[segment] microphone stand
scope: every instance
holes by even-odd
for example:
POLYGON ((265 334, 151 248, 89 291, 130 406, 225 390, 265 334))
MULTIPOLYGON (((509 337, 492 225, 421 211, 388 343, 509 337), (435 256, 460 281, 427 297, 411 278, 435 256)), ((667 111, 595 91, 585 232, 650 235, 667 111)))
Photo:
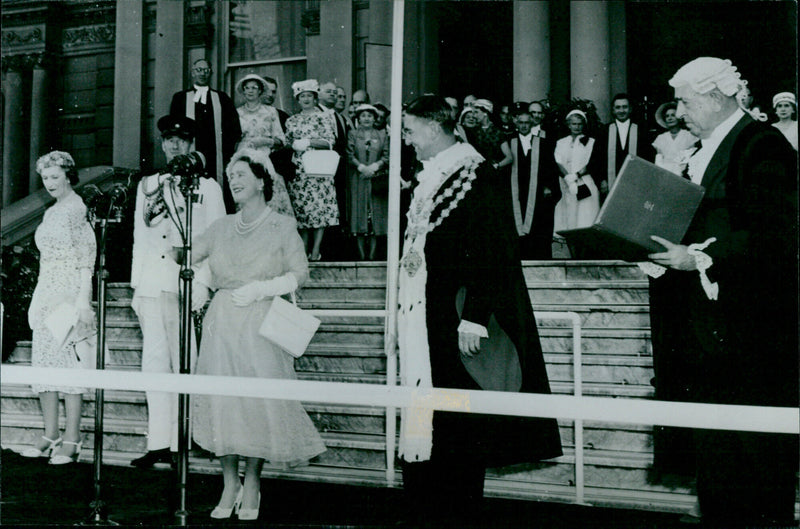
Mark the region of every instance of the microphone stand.
MULTIPOLYGON (((106 216, 102 218, 97 217, 97 205, 90 210, 90 219, 92 223, 99 232, 98 239, 98 265, 96 274, 97 286, 97 330, 96 370, 105 370, 105 334, 106 312, 106 284, 108 277, 108 272, 105 267, 105 247, 108 224, 120 223, 122 219, 122 204, 114 204, 119 196, 126 196, 122 195, 112 195, 106 216)), ((88 517, 77 525, 82 526, 115 526, 120 525, 109 519, 107 504, 102 498, 101 474, 103 445, 104 393, 103 388, 96 388, 95 397, 93 470, 94 500, 90 503, 91 511, 88 517)))
MULTIPOLYGON (((191 303, 191 288, 194 272, 191 268, 192 250, 192 211, 195 200, 198 195, 199 183, 199 175, 181 178, 180 187, 185 203, 185 228, 183 244, 183 256, 180 274, 182 296, 180 300, 180 374, 190 374, 192 324, 191 303)), ((178 526, 187 526, 188 511, 186 507, 186 500, 188 469, 188 456, 190 423, 189 408, 190 395, 181 393, 179 397, 178 408, 178 507, 175 513, 175 521, 178 526)))

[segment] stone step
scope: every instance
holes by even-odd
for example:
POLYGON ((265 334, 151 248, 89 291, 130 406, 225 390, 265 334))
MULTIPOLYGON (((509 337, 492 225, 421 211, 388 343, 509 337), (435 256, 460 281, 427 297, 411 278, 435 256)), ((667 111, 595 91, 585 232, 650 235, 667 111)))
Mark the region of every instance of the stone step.
MULTIPOLYGON (((386 422, 385 408, 327 404, 305 403, 304 407, 320 432, 342 432, 384 435, 386 422)), ((652 427, 611 423, 588 422, 584 426, 584 448, 589 449, 600 449, 639 452, 650 452, 652 427)), ((138 392, 109 390, 104 393, 104 416, 111 420, 138 421, 143 432, 147 416, 144 393, 138 392)), ((37 398, 27 385, 7 384, 2 391, 2 418, 19 418, 23 416, 33 419, 39 417, 40 410, 37 398)), ((90 392, 84 396, 83 421, 90 424, 86 427, 92 430, 95 406, 95 392, 90 392)), ((574 426, 571 420, 559 420, 562 442, 568 447, 574 445, 574 426)), ((60 415, 64 414, 63 403, 60 408, 60 415)), ((107 426, 105 431, 111 433, 107 426)))

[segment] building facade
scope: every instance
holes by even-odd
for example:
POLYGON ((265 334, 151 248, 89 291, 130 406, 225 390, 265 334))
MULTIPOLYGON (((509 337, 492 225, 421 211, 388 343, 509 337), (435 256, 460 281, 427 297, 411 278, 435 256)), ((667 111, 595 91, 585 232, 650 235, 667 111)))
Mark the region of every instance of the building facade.
MULTIPOLYGON (((209 60, 214 70, 211 86, 231 93, 236 81, 251 71, 275 78, 280 86, 276 106, 294 112, 291 82, 309 77, 333 81, 349 92, 366 88, 373 102, 390 102, 392 22, 393 3, 387 0, 288 0, 266 1, 156 0, 42 1, 2 0, 3 207, 41 188, 33 165, 38 156, 54 148, 71 151, 79 167, 106 164, 133 168, 159 166, 161 153, 155 146, 157 118, 167 112, 172 93, 187 87, 190 64, 201 57, 209 60)), ((630 92, 645 115, 671 96, 665 81, 678 66, 698 55, 729 56, 748 80, 763 110, 777 91, 796 91, 796 2, 640 2, 577 0, 569 2, 542 0, 496 2, 440 1, 405 1, 403 100, 431 91, 460 98, 471 93, 500 102, 580 98, 594 101, 601 119, 609 119, 609 102, 616 92, 630 92)))

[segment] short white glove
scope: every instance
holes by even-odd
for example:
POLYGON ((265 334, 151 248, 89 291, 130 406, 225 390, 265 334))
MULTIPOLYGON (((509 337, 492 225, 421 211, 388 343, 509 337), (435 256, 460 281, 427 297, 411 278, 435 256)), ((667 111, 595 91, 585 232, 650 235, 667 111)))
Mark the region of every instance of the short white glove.
POLYGON ((577 195, 578 189, 578 178, 576 174, 572 173, 565 175, 565 183, 567 183, 570 193, 577 195))
POLYGON ((298 288, 297 280, 293 274, 288 273, 270 280, 262 281, 254 281, 236 289, 231 294, 231 299, 234 305, 244 307, 264 298, 277 296, 291 292, 298 288))
POLYGON ((294 140, 292 146, 293 150, 301 152, 307 150, 310 146, 310 140, 306 138, 294 140))
POLYGON ((208 287, 201 283, 196 280, 192 282, 192 311, 196 311, 200 310, 204 307, 207 302, 209 298, 209 291, 208 287))

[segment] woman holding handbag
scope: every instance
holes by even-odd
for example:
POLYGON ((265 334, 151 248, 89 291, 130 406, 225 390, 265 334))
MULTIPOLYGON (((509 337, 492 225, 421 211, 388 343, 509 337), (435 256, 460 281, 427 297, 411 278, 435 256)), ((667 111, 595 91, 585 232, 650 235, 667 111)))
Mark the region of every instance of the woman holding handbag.
POLYGON ((378 129, 374 126, 378 118, 378 109, 371 105, 365 104, 358 107, 355 114, 358 127, 349 131, 347 151, 350 166, 349 177, 349 207, 350 231, 356 238, 358 251, 360 259, 375 260, 377 237, 386 235, 388 226, 388 177, 389 147, 387 134, 385 128, 378 129), (366 249, 367 239, 369 243, 369 254, 366 249))
MULTIPOLYGON (((71 187, 79 182, 74 160, 67 152, 53 151, 37 159, 36 169, 46 190, 57 202, 45 211, 42 222, 36 230, 34 239, 40 254, 40 270, 28 313, 32 334, 32 366, 40 367, 78 368, 80 362, 73 337, 95 334, 94 314, 91 308, 92 274, 96 257, 96 242, 93 230, 87 219, 87 207, 71 187), (71 317, 71 324, 65 323, 71 317)), ((31 387, 38 394, 44 421, 44 433, 34 445, 20 452, 23 457, 50 457, 49 463, 59 465, 77 461, 81 448, 80 429, 83 388, 40 385, 31 387), (66 425, 63 437, 59 434, 59 392, 64 394, 66 425)))
POLYGON ((293 83, 292 87, 295 98, 302 111, 288 118, 286 122, 286 142, 294 151, 292 162, 296 168, 296 177, 289 182, 288 190, 292 201, 299 231, 311 261, 321 260, 320 249, 325 227, 339 225, 339 215, 334 182, 335 166, 329 175, 323 175, 307 171, 305 153, 311 150, 320 149, 331 150, 335 139, 335 125, 332 117, 323 112, 318 106, 319 83, 315 79, 311 79, 293 83), (313 240, 309 249, 310 236, 313 231, 313 240))
MULTIPOLYGON (((295 219, 274 212, 267 204, 272 196, 272 165, 265 153, 245 149, 235 154, 226 170, 232 195, 238 207, 237 213, 220 219, 211 225, 195 245, 195 260, 207 259, 211 288, 217 290, 205 316, 196 374, 295 379, 293 357, 258 332, 271 306, 273 297, 293 292, 308 278, 308 263, 302 239, 298 236, 295 219)), ((192 414, 194 439, 200 446, 216 454, 221 462, 224 486, 219 503, 211 513, 211 518, 228 518, 235 512, 241 520, 257 520, 260 503, 260 476, 264 461, 287 466, 302 464, 326 450, 323 441, 301 404, 296 401, 199 395, 194 397, 192 414), (239 459, 245 459, 244 482, 239 479, 239 459)))

